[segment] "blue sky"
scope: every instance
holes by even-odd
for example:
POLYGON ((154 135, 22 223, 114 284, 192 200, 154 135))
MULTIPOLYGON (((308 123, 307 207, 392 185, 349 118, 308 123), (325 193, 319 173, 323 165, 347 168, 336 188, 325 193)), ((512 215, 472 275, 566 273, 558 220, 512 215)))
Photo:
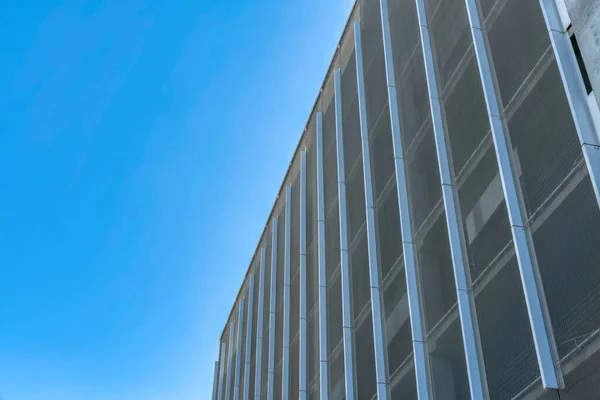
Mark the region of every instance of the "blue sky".
POLYGON ((210 398, 213 362, 217 355, 218 339, 351 7, 352 0, 165 1, 161 0, 87 1, 3 0, 0 5, 0 352, 0 399, 5 400, 193 400, 210 398))

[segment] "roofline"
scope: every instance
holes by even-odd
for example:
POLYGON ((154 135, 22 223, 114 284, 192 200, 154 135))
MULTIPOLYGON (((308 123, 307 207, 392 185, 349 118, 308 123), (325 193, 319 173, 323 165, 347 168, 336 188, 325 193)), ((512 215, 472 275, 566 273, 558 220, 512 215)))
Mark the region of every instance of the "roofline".
POLYGON ((237 293, 229 314, 226 320, 219 340, 223 337, 229 321, 230 321, 236 305, 242 293, 244 282, 248 279, 254 258, 259 251, 261 246, 261 240, 267 231, 270 222, 277 205, 280 195, 285 188, 285 184, 290 174, 294 161, 302 149, 302 145, 305 141, 307 130, 311 117, 317 109, 328 77, 335 65, 335 61, 346 33, 348 32, 352 18, 360 0, 355 0, 349 13, 337 45, 335 49, 329 66, 327 69, 313 106, 308 116, 307 121, 295 149, 283 179, 264 227, 261 233, 255 250, 252 254, 248 267, 237 293))

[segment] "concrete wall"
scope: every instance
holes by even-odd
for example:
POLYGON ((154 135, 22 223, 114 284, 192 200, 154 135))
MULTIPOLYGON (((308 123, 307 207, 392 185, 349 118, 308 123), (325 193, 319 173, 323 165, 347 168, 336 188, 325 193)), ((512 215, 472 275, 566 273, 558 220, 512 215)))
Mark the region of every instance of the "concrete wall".
POLYGON ((600 105, 600 0, 565 0, 567 8, 580 48, 591 82, 597 100, 600 105))

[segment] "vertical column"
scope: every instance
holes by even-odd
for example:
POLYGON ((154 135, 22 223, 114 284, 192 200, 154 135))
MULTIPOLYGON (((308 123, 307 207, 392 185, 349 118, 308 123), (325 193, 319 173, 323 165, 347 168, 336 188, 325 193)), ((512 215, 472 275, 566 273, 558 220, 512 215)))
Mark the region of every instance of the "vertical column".
POLYGON ((351 294, 349 262, 349 251, 347 223, 346 190, 344 158, 343 135, 342 101, 341 84, 341 74, 339 69, 334 69, 334 87, 336 127, 336 145, 338 184, 339 213, 341 264, 342 313, 343 323, 343 342, 344 364, 345 391, 347 400, 354 400, 355 396, 353 344, 352 325, 351 294))
POLYGON ((219 376, 218 372, 219 366, 219 362, 215 361, 214 369, 213 384, 213 390, 211 399, 213 400, 217 400, 217 396, 218 382, 219 376))
POLYGON ((233 358, 232 355, 233 351, 234 329, 233 330, 234 320, 232 319, 229 324, 229 337, 227 346, 228 350, 227 359, 227 378, 225 384, 225 400, 229 400, 230 398, 231 379, 233 358))
POLYGON ((475 52, 480 74, 501 179, 508 211, 510 224, 528 311, 539 366, 544 387, 559 388, 559 377, 555 366, 555 348, 552 334, 546 313, 544 294, 541 286, 535 253, 531 244, 530 232, 523 217, 523 207, 521 201, 520 187, 515 179, 514 162, 511 158, 511 150, 510 139, 505 130, 498 104, 498 98, 481 26, 479 14, 475 0, 466 0, 466 5, 475 52))
POLYGON ((249 392, 250 373, 251 363, 251 342, 252 336, 253 314, 254 285, 254 275, 252 272, 249 277, 249 281, 247 313, 247 329, 245 345, 245 357, 244 380, 244 387, 243 400, 249 400, 250 393, 249 392))
POLYGON ((234 392, 233 395, 234 400, 239 400, 240 380, 240 374, 242 355, 242 333, 244 317, 244 308, 245 302, 243 298, 241 298, 239 303, 237 331, 237 341, 236 339, 237 346, 235 364, 234 392))
POLYGON ((261 385, 262 363, 263 321, 264 296, 265 276, 265 271, 266 249, 263 245, 261 248, 260 264, 259 285, 257 312, 257 324, 256 341, 255 352, 256 356, 255 379, 255 391, 254 396, 256 400, 260 400, 261 385))
POLYGON ((384 333, 381 303, 380 282, 376 240, 375 219, 371 171, 365 92, 361 40, 360 24, 357 20, 354 24, 355 51, 356 61, 359 113, 361 138, 365 193, 366 219, 370 285, 375 357, 375 364, 377 384, 377 399, 386 400, 388 396, 384 333))
POLYGON ((323 141, 322 112, 316 112, 316 153, 317 161, 317 202, 318 256, 318 290, 319 312, 319 351, 320 385, 320 400, 328 400, 328 348, 327 327, 327 286, 325 236, 325 216, 324 193, 324 179, 323 141))
POLYGON ((299 351, 299 400, 306 400, 307 396, 307 323, 307 281, 306 260, 307 256, 306 241, 306 153, 303 149, 300 154, 300 204, 299 217, 300 233, 299 237, 300 257, 300 266, 299 270, 300 276, 300 300, 299 304, 300 324, 299 351))
POLYGON ((269 342, 268 365, 267 398, 269 400, 273 400, 274 392, 275 364, 275 343, 276 321, 276 299, 277 269, 277 251, 278 217, 274 217, 272 221, 272 243, 271 266, 270 299, 269 310, 270 310, 269 323, 269 342))
POLYGON ((398 110, 397 96, 395 84, 394 59, 392 51, 391 36, 387 4, 387 0, 380 0, 380 5, 382 24, 383 46, 387 88, 395 166, 396 181, 402 239, 404 265, 410 318, 417 392, 419 399, 429 399, 431 395, 429 376, 429 364, 426 352, 424 329, 423 308, 423 294, 418 279, 417 263, 415 248, 413 241, 412 220, 409 201, 405 159, 398 110))
MULTIPOLYGON (((471 398, 478 399, 488 397, 487 387, 475 311, 472 290, 470 290, 470 277, 464 254, 464 245, 461 230, 462 223, 456 202, 456 191, 451 176, 451 170, 446 141, 438 91, 425 7, 423 0, 416 0, 423 56, 424 60, 430 106, 441 182, 444 207, 456 289, 458 306, 471 398)), ((388 83, 390 75, 394 75, 392 71, 388 71, 388 83)), ((386 15, 386 22, 390 23, 386 15)), ((389 37, 389 25, 387 34, 389 37)))
POLYGON ((220 370, 219 373, 218 392, 217 396, 218 400, 223 400, 224 390, 223 385, 224 387, 224 380, 223 382, 225 370, 225 362, 226 345, 225 343, 221 343, 220 350, 220 355, 219 366, 220 370))
POLYGON ((290 365, 290 317, 291 305, 290 301, 291 289, 291 266, 290 262, 291 242, 291 204, 292 200, 291 195, 291 186, 286 186, 285 213, 284 264, 284 282, 283 331, 283 344, 282 367, 282 391, 281 398, 286 399, 289 395, 290 365))
POLYGON ((561 14, 565 20, 569 18, 567 13, 560 13, 556 0, 539 0, 542 9, 552 45, 574 122, 582 148, 597 201, 600 203, 600 142, 599 135, 594 124, 582 76, 566 29, 571 21, 561 21, 561 14))

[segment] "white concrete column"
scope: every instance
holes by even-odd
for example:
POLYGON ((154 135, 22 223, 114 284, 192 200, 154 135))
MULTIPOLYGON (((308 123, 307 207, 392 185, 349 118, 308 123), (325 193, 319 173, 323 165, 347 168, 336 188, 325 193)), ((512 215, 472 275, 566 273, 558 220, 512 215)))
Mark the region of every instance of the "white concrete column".
POLYGON ((263 320, 264 298, 265 282, 266 260, 266 249, 263 245, 260 250, 260 263, 259 286, 257 310, 257 321, 256 344, 255 348, 256 354, 255 361, 256 359, 255 376, 255 392, 254 394, 255 400, 260 400, 262 371, 262 354, 263 332, 263 320))
POLYGON ((290 301, 291 293, 291 263, 290 259, 291 253, 291 205, 292 199, 291 190, 291 186, 287 185, 285 192, 285 222, 284 255, 284 285, 283 324, 283 344, 282 367, 282 388, 281 399, 288 399, 290 391, 289 385, 290 377, 290 319, 291 305, 290 301))
POLYGON ((211 399, 213 400, 217 400, 218 381, 219 377, 218 368, 219 370, 219 362, 215 361, 214 369, 213 384, 213 390, 211 399))
POLYGON ((234 330, 233 328, 234 322, 233 318, 229 324, 229 337, 227 345, 228 352, 227 357, 227 367, 226 365, 227 373, 227 378, 225 384, 225 400, 230 400, 230 392, 232 376, 233 362, 233 350, 234 330))
POLYGON ((244 307, 245 301, 242 297, 238 306, 238 322, 237 326, 236 353, 235 366, 234 391, 233 396, 234 400, 239 400, 240 382, 240 375, 242 355, 242 333, 244 317, 244 307))
POLYGON ((327 334, 328 330, 327 319, 327 288, 326 257, 325 224, 324 180, 323 139, 322 112, 316 112, 316 147, 317 169, 317 206, 318 274, 318 296, 319 318, 319 350, 320 400, 328 400, 328 338, 327 334))
POLYGON ((268 365, 267 398, 267 400, 274 400, 275 357, 275 342, 276 320, 276 299, 277 269, 278 221, 278 217, 274 217, 272 221, 271 256, 271 262, 270 303, 269 307, 270 311, 269 322, 269 342, 268 365))
POLYGON ((473 42, 486 104, 494 145, 511 226, 512 234, 528 311, 530 323, 543 385, 549 388, 558 388, 561 379, 555 366, 556 358, 556 349, 545 303, 544 294, 539 277, 537 261, 530 237, 531 233, 525 222, 522 198, 514 167, 509 136, 504 124, 503 117, 500 111, 498 99, 490 62, 482 30, 478 8, 475 0, 465 0, 473 42))
POLYGON ((251 349, 253 317, 254 288, 254 273, 251 273, 249 277, 249 283, 247 307, 247 324, 246 328, 247 330, 246 334, 245 347, 245 357, 244 380, 244 387, 243 400, 249 400, 250 396, 249 389, 250 380, 251 358, 251 349))
POLYGON ((221 341, 220 352, 220 356, 219 367, 220 371, 219 374, 218 387, 217 400, 223 400, 224 392, 224 381, 226 357, 226 344, 221 341))
POLYGON ((446 141, 446 136, 441 109, 429 32, 425 7, 423 0, 417 0, 417 7, 423 55, 425 67, 429 98, 441 183, 453 269, 464 350, 470 389, 471 398, 476 399, 489 398, 480 344, 476 313, 474 307, 473 294, 470 288, 470 276, 466 259, 461 216, 456 203, 457 193, 452 179, 450 163, 446 141))
POLYGON ((307 256, 306 235, 306 153, 303 149, 300 154, 300 206, 299 215, 300 235, 299 239, 300 253, 300 266, 299 270, 300 290, 300 300, 299 305, 300 323, 299 327, 300 331, 299 342, 299 400, 306 400, 307 396, 307 377, 308 373, 307 366, 307 356, 308 352, 307 341, 307 279, 306 260, 307 256))
POLYGON ((362 147, 362 154, 364 178, 365 196, 367 236, 369 267, 369 274, 371 297, 371 302, 374 342, 376 378, 377 382, 377 398, 381 400, 387 400, 389 396, 388 391, 387 368, 382 311, 379 267, 378 262, 375 223, 375 216, 372 184, 370 155, 365 94, 360 24, 357 20, 354 24, 354 32, 357 78, 359 115, 362 147))

